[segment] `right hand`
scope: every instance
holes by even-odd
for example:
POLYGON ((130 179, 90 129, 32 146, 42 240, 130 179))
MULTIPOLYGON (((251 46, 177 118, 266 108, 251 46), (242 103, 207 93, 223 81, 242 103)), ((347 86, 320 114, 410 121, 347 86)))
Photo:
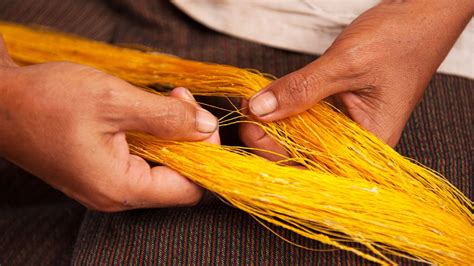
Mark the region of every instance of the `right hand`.
MULTIPOLYGON (((474 1, 443 1, 383 1, 365 12, 355 20, 339 35, 331 46, 315 61, 273 82, 254 95, 248 102, 244 102, 243 108, 248 107, 253 118, 266 122, 280 120, 308 110, 323 100, 331 100, 333 104, 364 128, 392 147, 396 145, 411 114, 419 102, 434 73, 474 14, 474 1)), ((287 152, 259 127, 250 123, 243 123, 240 128, 241 140, 248 146, 256 148, 256 153, 272 160, 278 160, 282 158, 260 150, 266 150, 287 155, 287 152)))
POLYGON ((119 211, 127 209, 192 205, 199 202, 203 193, 202 189, 175 171, 165 166, 150 167, 145 160, 129 153, 125 135, 125 131, 141 131, 163 139, 178 140, 219 142, 217 118, 198 106, 191 94, 184 88, 176 88, 169 97, 154 95, 143 91, 119 79, 89 67, 70 63, 51 63, 22 67, 16 66, 6 53, 0 38, 0 155, 39 177, 49 184, 90 208, 102 211, 119 211))

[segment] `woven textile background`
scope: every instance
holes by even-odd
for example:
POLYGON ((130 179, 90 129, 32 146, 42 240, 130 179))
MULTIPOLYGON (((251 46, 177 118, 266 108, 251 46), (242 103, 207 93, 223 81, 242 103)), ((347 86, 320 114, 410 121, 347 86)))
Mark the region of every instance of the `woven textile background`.
MULTIPOLYGON (((117 264, 222 264, 295 264, 356 265, 366 263, 351 253, 339 251, 314 252, 292 246, 271 233, 246 214, 230 207, 213 198, 196 207, 133 211, 115 214, 107 214, 86 210, 39 180, 0 158, 0 265, 117 264)), ((43 25, 103 41, 124 44, 137 43, 153 47, 160 51, 191 59, 221 63, 257 69, 280 76, 292 71, 312 61, 314 57, 270 48, 225 36, 207 29, 188 18, 166 1, 154 0, 116 0, 112 1, 86 0, 0 0, 0 20, 43 25)), ((453 183, 473 200, 473 129, 474 81, 452 76, 436 75, 431 82, 424 98, 410 120, 397 149, 403 154, 413 158, 433 168, 447 176, 453 183)), ((284 230, 274 228, 280 234, 289 240, 319 249, 330 249, 330 247, 310 241, 284 230)), ((226 143, 237 143, 235 128, 225 128, 226 143)))

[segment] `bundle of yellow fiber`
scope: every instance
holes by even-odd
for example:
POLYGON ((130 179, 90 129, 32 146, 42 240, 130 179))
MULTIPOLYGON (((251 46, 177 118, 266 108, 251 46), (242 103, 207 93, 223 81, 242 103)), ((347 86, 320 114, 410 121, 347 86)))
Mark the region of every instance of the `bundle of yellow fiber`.
MULTIPOLYGON (((286 228, 304 236, 357 254, 369 260, 382 264, 394 264, 387 254, 435 264, 474 264, 474 257, 470 254, 474 248, 474 224, 472 210, 473 202, 438 174, 403 157, 327 104, 321 103, 305 113, 273 123, 258 123, 261 127, 287 149, 292 158, 286 159, 302 165, 305 169, 295 168, 264 160, 238 147, 228 147, 202 143, 163 141, 142 133, 128 133, 131 151, 149 160, 170 166, 195 182, 216 193, 226 201, 260 219, 286 228), (358 242, 366 248, 350 247, 346 242, 358 242)), ((257 72, 226 66, 191 61, 156 53, 148 53, 48 31, 34 29, 0 22, 0 33, 4 35, 10 55, 19 63, 28 64, 56 61, 70 61, 95 67, 140 86, 185 86, 194 93, 204 95, 249 97, 271 81, 268 77, 257 72)))

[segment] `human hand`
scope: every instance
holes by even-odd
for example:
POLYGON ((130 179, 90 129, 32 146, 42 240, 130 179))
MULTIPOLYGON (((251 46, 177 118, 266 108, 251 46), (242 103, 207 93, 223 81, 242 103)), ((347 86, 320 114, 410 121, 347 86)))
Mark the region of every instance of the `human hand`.
POLYGON ((204 190, 168 167, 162 166, 150 167, 145 160, 129 153, 125 131, 139 131, 148 133, 164 139, 220 142, 217 130, 217 119, 208 112, 200 108, 186 89, 178 88, 171 93, 171 97, 154 95, 143 91, 121 80, 89 67, 68 63, 51 63, 22 67, 18 67, 5 55, 0 61, 0 76, 2 81, 0 85, 0 155, 43 179, 44 181, 90 208, 103 211, 119 211, 124 209, 192 205, 197 204, 204 190))
MULTIPOLYGON (((308 65, 273 82, 250 99, 249 108, 255 118, 264 121, 271 121, 281 119, 305 111, 324 99, 333 103, 360 125, 370 131, 391 146, 395 146, 411 113, 421 98, 432 76, 474 13, 474 1, 449 1, 439 0, 437 1, 385 1, 364 13, 346 28, 322 56, 308 65)), ((241 126, 241 138, 246 145, 282 153, 282 148, 275 144, 273 140, 254 124, 246 123, 241 126)))

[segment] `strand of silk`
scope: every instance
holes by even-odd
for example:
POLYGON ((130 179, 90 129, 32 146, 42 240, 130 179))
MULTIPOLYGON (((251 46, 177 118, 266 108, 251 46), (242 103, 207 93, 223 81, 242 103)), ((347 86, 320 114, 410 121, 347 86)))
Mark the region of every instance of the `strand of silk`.
MULTIPOLYGON (((322 103, 303 114, 274 123, 258 124, 287 149, 293 160, 309 170, 296 169, 264 161, 239 148, 209 146, 202 144, 162 142, 146 135, 134 133, 128 135, 132 151, 150 160, 168 165, 182 172, 189 178, 216 193, 235 206, 246 211, 259 218, 284 227, 305 236, 355 253, 369 260, 380 263, 394 263, 381 252, 441 264, 458 263, 473 264, 473 259, 467 254, 474 249, 472 202, 440 175, 403 157, 328 105, 322 103), (365 245, 375 256, 343 244, 347 241, 354 241, 365 245), (278 184, 274 186, 275 180, 281 181, 284 185, 278 184)), ((6 40, 9 51, 16 61, 27 64, 66 60, 96 67, 140 86, 159 84, 161 88, 183 86, 200 95, 235 96, 247 98, 270 82, 272 78, 253 71, 180 59, 172 56, 155 53, 146 53, 126 48, 118 47, 57 33, 31 29, 11 24, 0 23, 0 30, 6 40)))

